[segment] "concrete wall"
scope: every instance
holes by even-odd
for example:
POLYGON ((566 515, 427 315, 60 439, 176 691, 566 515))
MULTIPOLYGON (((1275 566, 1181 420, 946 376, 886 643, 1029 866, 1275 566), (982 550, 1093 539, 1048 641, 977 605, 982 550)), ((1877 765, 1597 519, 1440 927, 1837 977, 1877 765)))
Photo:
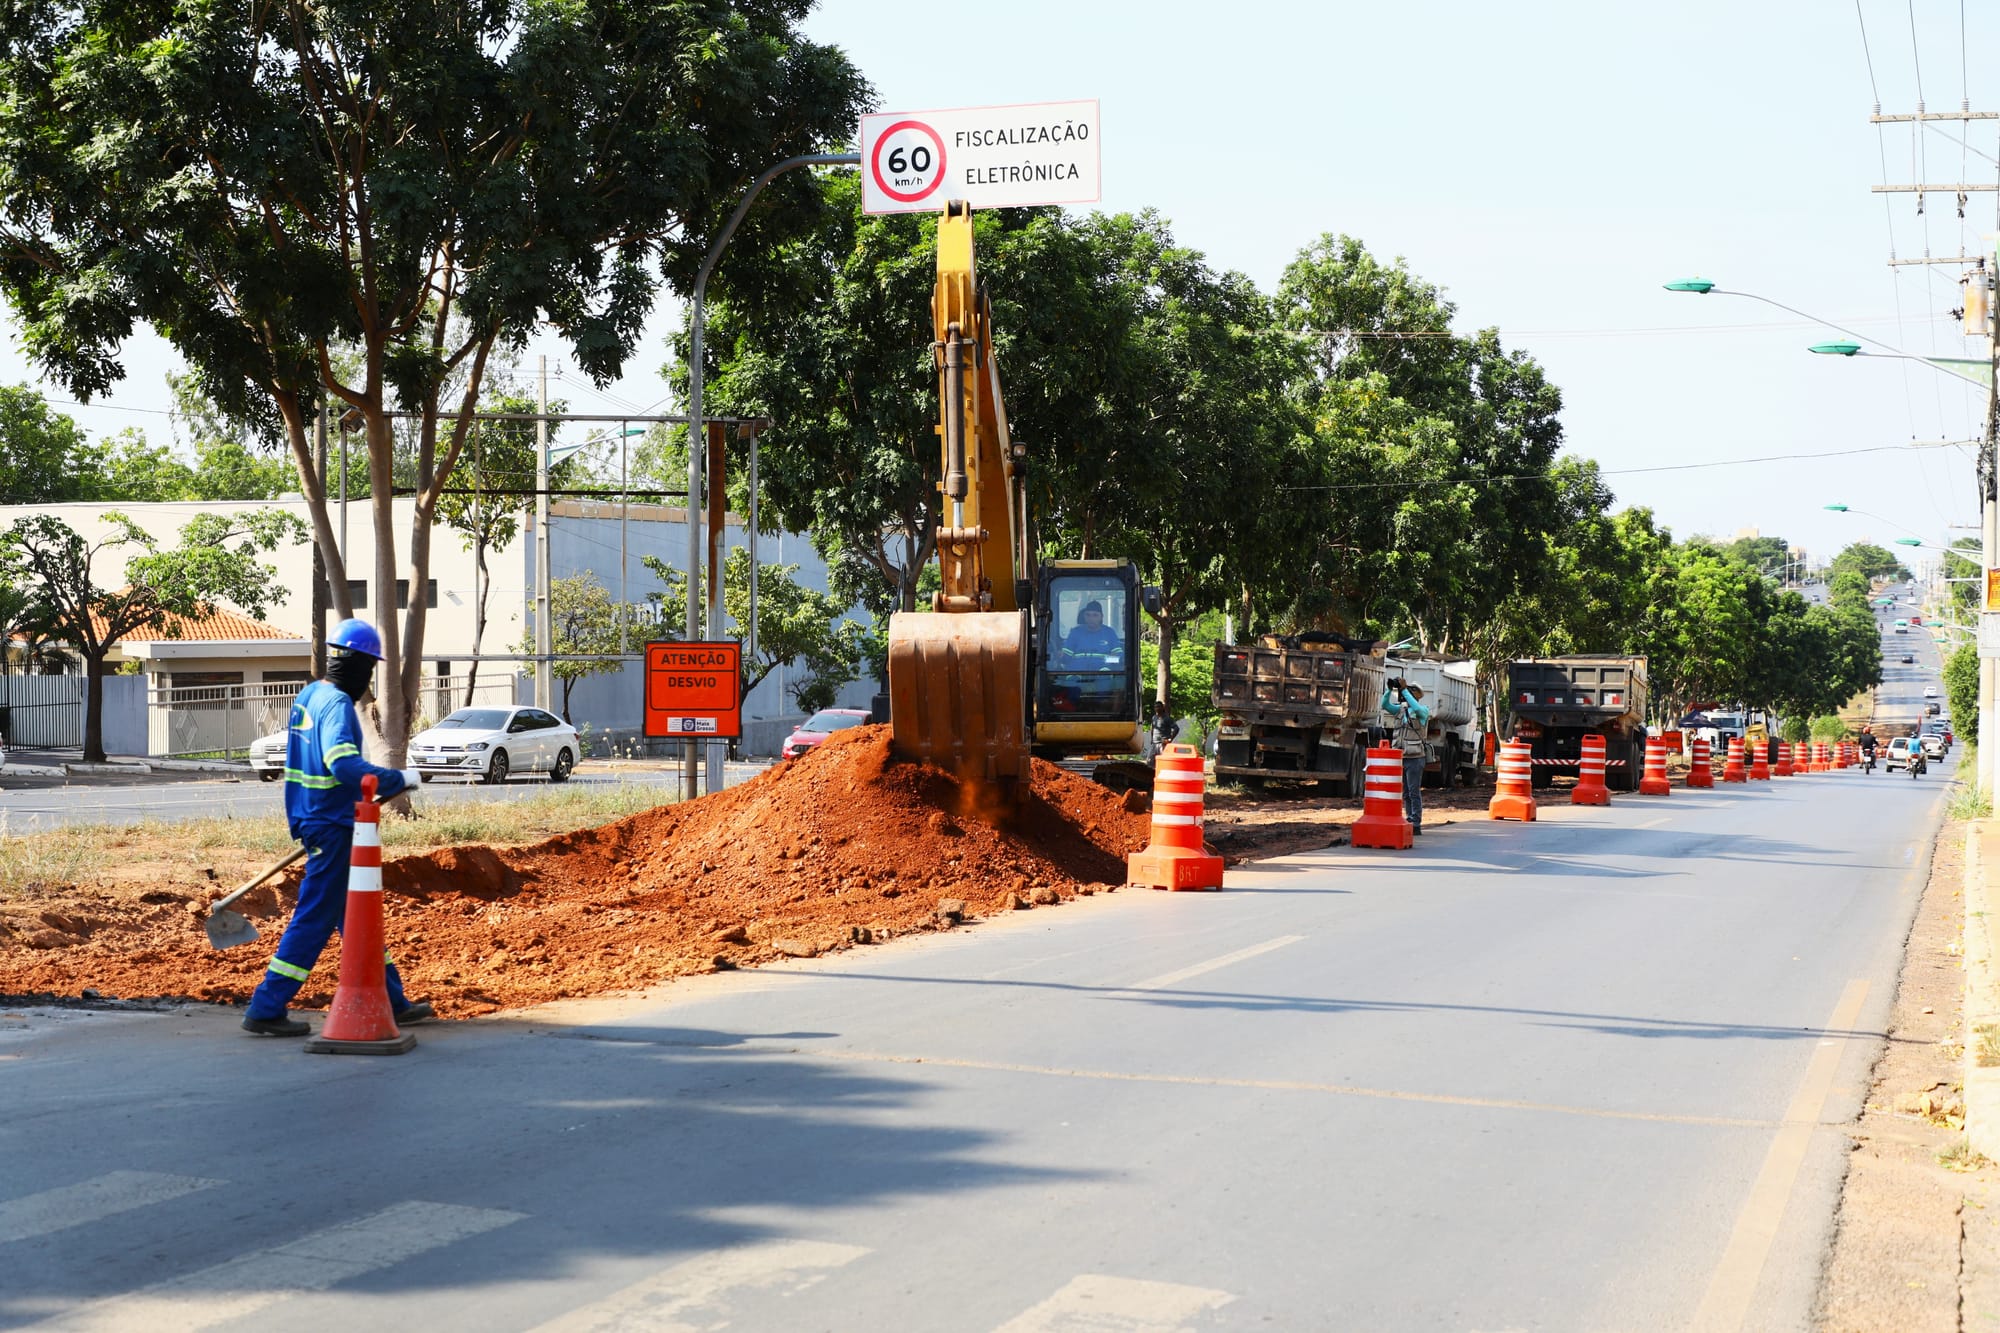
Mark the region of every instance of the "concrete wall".
POLYGON ((142 675, 117 675, 104 678, 102 700, 102 735, 106 755, 149 755, 147 678, 142 675))

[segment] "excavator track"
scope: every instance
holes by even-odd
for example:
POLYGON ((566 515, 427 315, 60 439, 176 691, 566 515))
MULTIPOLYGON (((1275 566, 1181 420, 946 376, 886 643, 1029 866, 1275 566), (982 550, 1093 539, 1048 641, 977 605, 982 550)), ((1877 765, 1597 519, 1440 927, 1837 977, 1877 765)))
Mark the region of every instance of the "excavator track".
POLYGON ((1027 729, 1028 625, 1023 611, 997 612, 902 612, 891 616, 888 658, 893 750, 900 756, 932 764, 968 779, 1010 784, 1029 775, 1029 737, 1027 729))

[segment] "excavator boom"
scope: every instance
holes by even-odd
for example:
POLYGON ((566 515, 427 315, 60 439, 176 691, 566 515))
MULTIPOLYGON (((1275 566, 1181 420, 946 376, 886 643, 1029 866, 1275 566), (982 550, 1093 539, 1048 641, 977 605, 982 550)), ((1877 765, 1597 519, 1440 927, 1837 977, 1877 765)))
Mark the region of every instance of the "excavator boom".
POLYGON ((970 778, 1009 782, 1028 774, 1028 619, 1016 593, 1023 523, 991 330, 990 302, 977 280, 971 210, 954 200, 938 222, 936 287, 933 295, 934 353, 939 379, 940 519, 935 535, 943 583, 928 612, 900 612, 891 617, 889 643, 890 702, 894 749, 904 756, 939 764, 970 778))

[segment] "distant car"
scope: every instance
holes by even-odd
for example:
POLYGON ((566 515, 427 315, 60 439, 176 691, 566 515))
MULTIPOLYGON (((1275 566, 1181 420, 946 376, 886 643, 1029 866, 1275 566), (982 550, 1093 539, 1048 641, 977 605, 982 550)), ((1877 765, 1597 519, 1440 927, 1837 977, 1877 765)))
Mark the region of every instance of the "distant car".
POLYGON ((1914 664, 1914 655, 1905 653, 1900 659, 1902 664, 1914 664))
POLYGON ((1938 759, 1943 757, 1947 748, 1941 735, 1934 733, 1926 733, 1919 738, 1926 757, 1932 759, 1938 759))
POLYGON ((795 758, 820 745, 834 732, 867 723, 871 715, 869 711, 860 709, 831 708, 817 711, 787 737, 781 748, 783 758, 795 758))
POLYGON ((1931 686, 1926 686, 1923 692, 1924 699, 1933 699, 1938 698, 1940 693, 1937 687, 1933 685, 1931 686))
POLYGON ((1897 737, 1892 739, 1885 755, 1884 762, 1885 770, 1892 772, 1900 768, 1907 768, 1913 748, 1919 748, 1919 742, 1909 737, 1897 737))
POLYGON ((459 709, 411 739, 408 758, 426 783, 439 775, 459 775, 497 784, 521 773, 545 773, 551 782, 563 782, 570 776, 581 749, 576 729, 551 713, 528 706, 478 706, 459 709))
POLYGON ((249 764, 260 780, 268 782, 279 779, 283 774, 287 751, 287 732, 281 731, 254 740, 249 749, 249 764))
POLYGON ((1907 629, 1899 624, 1894 630, 1894 633, 1901 635, 1907 634, 1907 629))

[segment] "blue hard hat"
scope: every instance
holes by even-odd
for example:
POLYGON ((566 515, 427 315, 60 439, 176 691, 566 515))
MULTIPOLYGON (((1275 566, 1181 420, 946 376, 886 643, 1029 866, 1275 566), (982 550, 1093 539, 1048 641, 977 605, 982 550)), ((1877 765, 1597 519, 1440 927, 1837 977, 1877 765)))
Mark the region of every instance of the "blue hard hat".
POLYGON ((361 619, 346 619, 336 626, 328 640, 329 645, 381 660, 383 656, 380 636, 373 626, 361 619))

